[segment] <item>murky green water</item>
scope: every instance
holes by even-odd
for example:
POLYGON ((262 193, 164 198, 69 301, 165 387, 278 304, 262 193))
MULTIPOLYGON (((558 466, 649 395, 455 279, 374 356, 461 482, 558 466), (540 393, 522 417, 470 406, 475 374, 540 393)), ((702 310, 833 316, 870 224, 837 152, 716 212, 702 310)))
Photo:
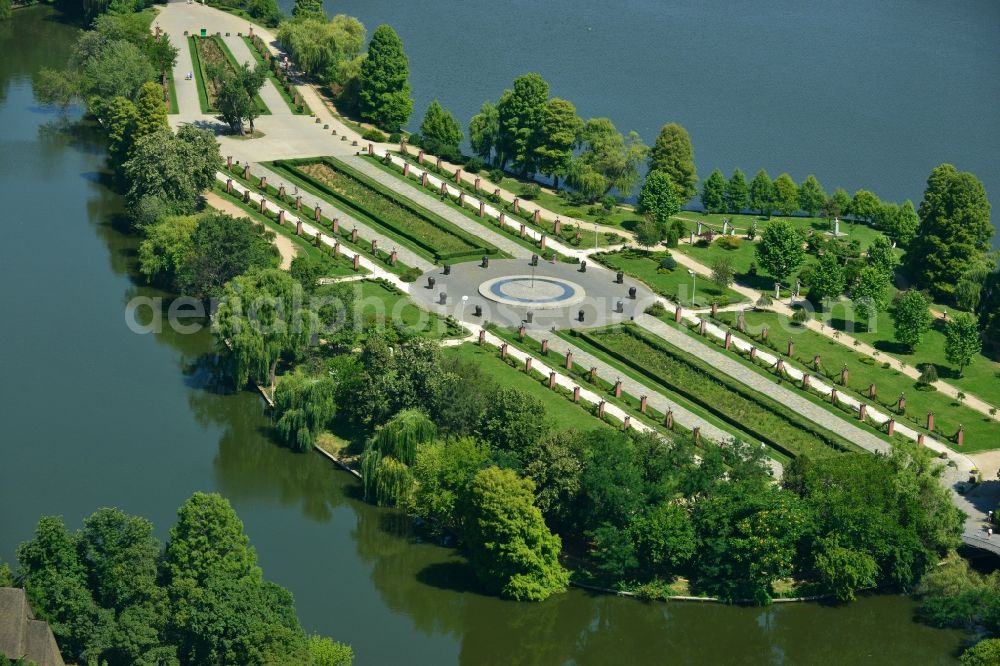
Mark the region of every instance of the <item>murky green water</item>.
POLYGON ((124 304, 136 294, 162 295, 140 286, 132 274, 137 242, 115 228, 121 200, 101 184, 102 146, 90 135, 61 126, 58 116, 35 105, 30 76, 41 67, 61 64, 74 35, 42 8, 16 12, 14 21, 0 24, 0 364, 0 558, 12 560, 17 543, 29 537, 39 514, 62 514, 74 529, 96 507, 112 504, 153 519, 163 538, 178 506, 195 490, 216 490, 227 496, 241 515, 267 575, 292 590, 305 627, 353 643, 359 664, 764 664, 951 664, 964 636, 912 623, 913 602, 901 597, 877 597, 839 608, 803 604, 751 609, 707 605, 647 604, 574 590, 536 606, 506 602, 478 593, 462 560, 448 550, 415 542, 395 515, 360 503, 356 481, 315 455, 294 455, 270 443, 260 402, 253 394, 219 394, 208 335, 135 335, 125 326, 124 304))

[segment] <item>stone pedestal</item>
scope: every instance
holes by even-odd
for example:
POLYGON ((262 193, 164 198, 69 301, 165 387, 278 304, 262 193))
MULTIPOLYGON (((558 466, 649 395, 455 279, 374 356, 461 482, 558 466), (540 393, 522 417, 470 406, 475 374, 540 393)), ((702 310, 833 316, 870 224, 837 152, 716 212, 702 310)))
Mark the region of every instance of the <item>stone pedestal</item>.
POLYGON ((553 234, 557 236, 561 234, 561 220, 557 217, 554 223, 554 227, 553 234))
POLYGON ((617 399, 621 397, 622 389, 622 382, 620 379, 615 382, 614 389, 614 395, 617 399))
POLYGON ((579 386, 575 386, 573 390, 573 399, 574 403, 578 403, 580 399, 580 392, 581 390, 579 386))
POLYGON ((640 397, 640 412, 644 414, 646 413, 648 404, 648 396, 644 395, 640 397))
POLYGON ((672 430, 674 426, 674 418, 672 410, 668 408, 664 418, 664 425, 667 429, 672 430))
POLYGON ((403 173, 404 177, 408 177, 409 175, 410 170, 410 166, 409 162, 404 162, 403 167, 403 173))
POLYGON ((532 368, 532 357, 529 356, 525 358, 525 372, 529 374, 532 368))
POLYGON ((705 337, 707 330, 707 322, 703 319, 699 319, 699 334, 705 337))
POLYGON ((519 237, 524 238, 526 234, 526 225, 523 223, 521 223, 519 229, 519 237))
POLYGON ((692 436, 695 443, 700 443, 701 435, 700 426, 695 426, 692 430, 692 436))
POLYGON ((554 371, 550 371, 548 385, 549 389, 554 389, 556 385, 556 374, 554 371))
POLYGON ((540 250, 544 251, 546 248, 546 236, 547 235, 543 234, 540 237, 539 242, 539 246, 540 250))
POLYGON ((428 176, 426 172, 422 172, 421 175, 421 184, 424 188, 428 186, 428 176))
POLYGON ((350 238, 352 243, 357 243, 358 237, 358 232, 356 227, 352 229, 350 238))
POLYGON ((755 360, 757 356, 757 348, 753 345, 750 350, 749 355, 751 360, 755 360))
POLYGON ((395 266, 397 262, 398 257, 398 253, 394 248, 390 254, 389 262, 390 266, 395 266))
POLYGON ((821 367, 821 355, 815 355, 813 361, 813 367, 814 371, 820 371, 821 367))
POLYGON ((462 181, 462 173, 461 169, 457 169, 455 173, 454 178, 455 178, 455 182, 460 184, 462 181))
POLYGON ((371 241, 371 252, 377 256, 377 247, 378 247, 376 238, 371 241))
POLYGON ((533 213, 533 215, 532 219, 534 224, 539 224, 540 220, 540 210, 536 209, 533 213))
POLYGON ((284 209, 279 209, 278 214, 278 218, 277 220, 279 225, 283 225, 285 221, 286 213, 284 209))
POLYGON ((787 354, 789 357, 793 357, 794 355, 795 350, 795 346, 793 341, 789 340, 788 343, 787 350, 787 354))
POLYGON ((631 426, 631 416, 629 415, 625 415, 623 423, 623 429, 628 430, 631 426))
POLYGON ((481 217, 485 217, 485 203, 481 201, 480 200, 478 215, 481 217))
POLYGON ((934 412, 928 412, 926 420, 926 429, 933 432, 935 423, 934 418, 934 412))
POLYGON ((732 341, 732 335, 730 331, 727 331, 725 335, 724 346, 725 349, 728 350, 730 349, 732 341))
POLYGON ((318 223, 321 219, 321 208, 317 205, 314 209, 314 220, 318 223))
POLYGON ((711 315, 713 318, 717 316, 718 312, 718 303, 716 302, 712 302, 711 305, 711 315))
POLYGON ((340 253, 341 244, 339 240, 335 240, 333 247, 333 252, 335 257, 338 257, 340 253))
POLYGON ((548 354, 549 348, 549 340, 544 338, 541 342, 541 354, 546 355, 548 354))
POLYGON ((573 364, 573 355, 572 351, 567 351, 565 358, 565 366, 567 370, 572 370, 573 364))
POLYGON ((226 182, 226 190, 227 194, 232 194, 233 188, 233 182, 231 178, 228 178, 226 182))
POLYGON ((895 434, 895 419, 891 417, 890 418, 887 423, 887 435, 891 437, 895 434))
POLYGON ((486 341, 486 331, 482 329, 480 329, 478 337, 480 346, 485 345, 486 341))
POLYGON ((475 180, 474 185, 474 190, 478 193, 480 190, 481 184, 481 180, 478 176, 475 180))
POLYGON ((260 200, 259 204, 259 209, 262 214, 266 214, 267 210, 267 200, 262 197, 260 200))
POLYGON ((353 267, 355 271, 359 270, 360 266, 360 254, 356 253, 354 256, 353 261, 353 267))
POLYGON ((675 323, 681 322, 682 318, 682 312, 683 314, 682 306, 677 305, 675 309, 675 313, 674 317, 675 319, 675 323))
POLYGON ((508 344, 505 342, 501 344, 500 351, 501 358, 506 359, 508 351, 508 344))
POLYGON ((512 210, 514 214, 519 214, 520 212, 520 205, 519 198, 515 197, 513 200, 512 205, 512 210))
POLYGON ((301 195, 297 195, 296 198, 295 202, 296 210, 301 211, 302 207, 302 199, 301 195))
POLYGON ((598 404, 597 413, 599 418, 604 418, 606 411, 606 401, 600 400, 598 404))
POLYGON ((244 180, 245 180, 249 181, 250 177, 250 168, 248 163, 244 167, 243 176, 244 180))
POLYGON ((333 233, 335 234, 339 233, 339 218, 333 218, 331 222, 331 228, 333 233))
POLYGON ((877 396, 877 389, 875 383, 871 383, 868 388, 868 398, 874 400, 877 396))
POLYGON ((840 378, 840 382, 842 386, 847 386, 849 379, 849 372, 847 367, 843 367, 841 373, 840 378))
POLYGON ((858 410, 858 420, 863 421, 866 419, 867 406, 866 403, 860 403, 858 410))
POLYGON ((296 226, 296 235, 301 236, 302 234, 303 228, 303 224, 301 221, 297 221, 296 226))

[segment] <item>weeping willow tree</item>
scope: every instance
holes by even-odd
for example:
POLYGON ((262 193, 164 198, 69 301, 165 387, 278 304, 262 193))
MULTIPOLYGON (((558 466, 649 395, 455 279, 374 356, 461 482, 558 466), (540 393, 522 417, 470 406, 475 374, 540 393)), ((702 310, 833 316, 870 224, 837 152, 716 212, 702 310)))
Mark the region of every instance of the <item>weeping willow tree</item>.
POLYGON ((437 428, 427 415, 417 409, 407 409, 398 413, 381 428, 377 431, 371 444, 384 455, 390 455, 407 465, 412 465, 415 459, 417 446, 434 440, 437 436, 437 428))
POLYGON ((383 506, 403 504, 409 496, 414 482, 409 467, 415 461, 418 446, 434 441, 437 435, 437 428, 427 415, 417 409, 408 409, 398 413, 376 432, 366 448, 362 462, 362 471, 365 499, 383 506))
POLYGON ((313 448, 317 434, 325 428, 336 412, 335 392, 336 384, 333 379, 327 376, 310 376, 298 370, 282 378, 275 391, 274 400, 276 413, 278 417, 275 427, 282 441, 295 450, 300 451, 307 451, 313 448))
POLYGON ((362 462, 362 471, 365 499, 380 506, 401 506, 405 504, 413 490, 414 480, 410 467, 391 456, 384 456, 370 446, 365 452, 362 462))

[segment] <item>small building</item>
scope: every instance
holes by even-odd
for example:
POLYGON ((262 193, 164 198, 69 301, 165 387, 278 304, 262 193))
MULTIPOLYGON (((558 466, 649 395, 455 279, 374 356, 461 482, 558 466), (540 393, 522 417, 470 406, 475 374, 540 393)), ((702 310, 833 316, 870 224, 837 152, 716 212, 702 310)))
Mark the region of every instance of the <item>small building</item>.
POLYGON ((12 660, 24 658, 25 662, 32 662, 40 666, 65 666, 53 634, 47 622, 35 619, 24 590, 20 588, 0 588, 0 653, 12 660))

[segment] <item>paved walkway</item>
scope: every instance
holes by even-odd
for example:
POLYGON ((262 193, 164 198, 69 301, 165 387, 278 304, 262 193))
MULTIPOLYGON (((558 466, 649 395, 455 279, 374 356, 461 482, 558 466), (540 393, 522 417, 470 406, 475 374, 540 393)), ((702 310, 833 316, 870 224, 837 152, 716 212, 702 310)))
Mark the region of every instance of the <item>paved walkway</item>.
POLYGON ((803 397, 746 367, 727 355, 709 348, 703 343, 649 315, 642 314, 636 317, 635 322, 648 331, 705 362, 756 391, 768 396, 817 424, 872 452, 887 453, 890 448, 888 443, 822 408, 803 397))
MULTIPOLYGON (((267 78, 260 92, 260 96, 272 115, 293 115, 291 110, 270 78, 267 78)), ((230 36, 221 37, 236 59, 239 64, 248 63, 253 67, 257 64, 253 53, 242 37, 235 32, 230 31, 230 36)), ((243 31, 248 31, 248 27, 245 23, 243 31)))

